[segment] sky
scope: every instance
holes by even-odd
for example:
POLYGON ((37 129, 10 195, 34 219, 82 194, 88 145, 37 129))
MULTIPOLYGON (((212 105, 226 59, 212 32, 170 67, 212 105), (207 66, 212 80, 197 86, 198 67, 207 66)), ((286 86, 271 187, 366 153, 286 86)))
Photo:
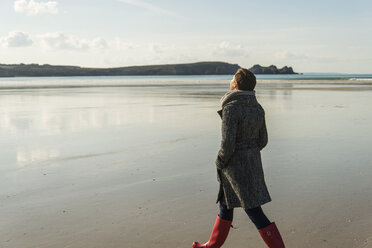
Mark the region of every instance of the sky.
POLYGON ((372 0, 326 0, 303 1, 299 0, 262 0, 258 1, 244 0, 187 0, 50 0, 0 0, 0 64, 31 63, 61 65, 74 65, 86 67, 116 67, 136 65, 187 63, 203 61, 224 61, 248 68, 256 64, 267 66, 274 64, 279 67, 292 66, 296 72, 372 73, 372 0))

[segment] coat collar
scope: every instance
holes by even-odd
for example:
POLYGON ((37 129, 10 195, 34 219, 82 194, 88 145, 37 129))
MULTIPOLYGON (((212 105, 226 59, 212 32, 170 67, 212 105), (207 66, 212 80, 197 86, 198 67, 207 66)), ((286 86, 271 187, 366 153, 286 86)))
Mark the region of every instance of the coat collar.
MULTIPOLYGON (((230 102, 231 102, 234 100, 242 99, 242 98, 246 100, 248 98, 253 98, 252 101, 249 102, 253 103, 257 103, 257 101, 255 95, 255 91, 239 90, 232 90, 234 91, 230 91, 226 92, 224 96, 220 99, 221 105, 222 108, 230 102)), ((216 112, 220 115, 220 116, 222 120, 222 109, 221 109, 216 112)))
POLYGON ((239 96, 255 96, 255 91, 241 90, 231 90, 233 91, 229 91, 220 99, 221 105, 221 107, 225 106, 227 103, 235 99, 239 96))

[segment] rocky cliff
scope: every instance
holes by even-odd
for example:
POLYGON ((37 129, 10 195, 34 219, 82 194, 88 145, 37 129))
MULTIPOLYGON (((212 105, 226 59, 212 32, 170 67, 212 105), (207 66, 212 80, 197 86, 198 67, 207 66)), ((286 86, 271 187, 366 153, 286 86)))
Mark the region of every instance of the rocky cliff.
POLYGON ((255 65, 249 69, 249 70, 255 74, 298 74, 294 72, 292 67, 289 67, 285 66, 282 68, 278 69, 275 65, 271 65, 267 67, 266 67, 261 66, 257 64, 255 65))

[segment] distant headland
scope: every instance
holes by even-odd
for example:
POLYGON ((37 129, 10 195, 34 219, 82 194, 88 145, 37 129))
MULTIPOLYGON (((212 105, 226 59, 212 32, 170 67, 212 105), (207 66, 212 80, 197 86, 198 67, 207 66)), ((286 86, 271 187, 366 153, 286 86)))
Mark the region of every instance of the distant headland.
MULTIPOLYGON (((150 65, 140 66, 117 67, 113 68, 93 68, 74 66, 51 65, 47 64, 40 65, 38 64, 0 64, 0 77, 34 77, 57 76, 134 76, 157 75, 226 75, 233 74, 241 67, 237 64, 233 64, 222 62, 196 62, 198 63, 178 64, 150 65)), ((280 69, 273 65, 266 67, 255 65, 249 69, 249 70, 256 74, 296 74, 291 67, 286 66, 280 69)))

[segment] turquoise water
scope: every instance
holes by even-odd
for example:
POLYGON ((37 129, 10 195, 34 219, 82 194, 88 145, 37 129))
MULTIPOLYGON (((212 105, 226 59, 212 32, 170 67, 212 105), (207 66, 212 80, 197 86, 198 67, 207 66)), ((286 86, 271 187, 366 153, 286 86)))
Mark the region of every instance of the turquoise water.
MULTIPOLYGON (((0 78, 0 87, 1 83, 10 82, 23 82, 46 81, 58 81, 62 82, 75 81, 120 81, 126 82, 131 81, 147 81, 151 82, 162 81, 184 81, 207 80, 231 80, 233 75, 190 75, 186 76, 95 76, 87 77, 89 76, 75 77, 27 77, 5 78, 0 78)), ((282 75, 256 75, 257 80, 318 80, 333 79, 342 80, 355 79, 360 80, 367 79, 372 79, 372 74, 351 74, 329 73, 302 73, 304 74, 282 75)))
MULTIPOLYGON (((17 90, 53 88, 81 88, 104 87, 138 87, 142 88, 147 87, 186 87, 190 89, 190 87, 204 88, 205 91, 216 91, 214 90, 225 91, 229 84, 233 76, 231 75, 212 75, 204 76, 196 75, 194 76, 103 76, 81 77, 27 77, 5 78, 0 78, 0 90, 17 90)), ((324 74, 309 73, 305 74, 285 75, 257 75, 258 84, 255 89, 266 88, 275 89, 282 88, 291 89, 318 88, 337 88, 372 89, 372 74, 324 74)))

